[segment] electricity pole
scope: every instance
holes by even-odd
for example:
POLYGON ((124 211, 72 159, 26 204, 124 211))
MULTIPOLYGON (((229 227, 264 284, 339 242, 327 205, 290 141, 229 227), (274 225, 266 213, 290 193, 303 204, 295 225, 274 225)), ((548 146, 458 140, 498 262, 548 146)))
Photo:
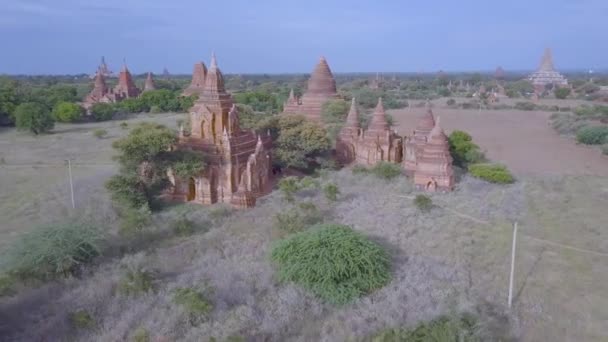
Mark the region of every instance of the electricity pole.
POLYGON ((71 160, 69 159, 67 159, 68 169, 69 180, 71 197, 72 208, 75 209, 74 191, 73 186, 72 174, 71 165, 71 160))
POLYGON ((508 308, 510 309, 512 305, 513 282, 514 276, 514 264, 515 258, 516 242, 517 230, 518 226, 517 225, 517 220, 514 225, 513 235, 512 250, 511 266, 509 283, 508 304, 508 308))

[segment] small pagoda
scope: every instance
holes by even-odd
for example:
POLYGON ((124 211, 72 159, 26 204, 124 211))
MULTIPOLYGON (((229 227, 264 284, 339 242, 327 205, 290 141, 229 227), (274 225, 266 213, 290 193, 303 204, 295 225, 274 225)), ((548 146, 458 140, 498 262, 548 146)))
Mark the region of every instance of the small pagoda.
POLYGON ((149 91, 156 90, 156 86, 151 72, 149 72, 148 71, 146 80, 145 80, 143 92, 147 92, 149 91))
POLYGON ((187 133, 180 127, 179 140, 176 148, 197 151, 203 155, 206 165, 204 172, 186 179, 181 179, 170 172, 169 177, 172 186, 167 193, 174 200, 204 204, 228 203, 238 208, 246 208, 254 206, 257 198, 271 192, 270 182, 271 162, 270 156, 271 138, 269 134, 258 135, 253 131, 240 129, 238 110, 230 94, 225 90, 223 74, 217 65, 215 56, 213 54, 200 97, 190 111, 189 116, 191 131, 187 133))
POLYGON ((414 184, 417 190, 422 190, 430 192, 448 192, 453 190, 455 181, 452 165, 452 158, 450 152, 448 139, 439 123, 438 117, 435 124, 428 137, 426 142, 416 160, 416 168, 414 172, 414 184))
POLYGON ((544 53, 538 70, 530 75, 528 79, 534 87, 537 93, 542 93, 545 89, 546 85, 550 84, 556 87, 560 87, 569 86, 566 78, 554 69, 554 67, 551 49, 547 48, 544 53))
POLYGON ((203 93, 203 90, 205 85, 205 81, 207 76, 207 68, 203 62, 199 62, 194 65, 191 83, 182 93, 182 96, 189 96, 196 95, 200 97, 203 93))
POLYGON ((422 153, 423 149, 426 144, 431 131, 435 126, 435 120, 430 103, 427 102, 427 108, 423 115, 418 118, 418 122, 410 137, 406 137, 404 143, 405 148, 403 166, 406 175, 411 176, 414 174, 417 168, 417 161, 422 153))
POLYGON ((308 81, 308 86, 306 91, 301 98, 295 97, 292 90, 288 99, 284 104, 283 114, 294 114, 303 115, 310 120, 320 122, 322 109, 323 104, 329 100, 338 98, 336 83, 327 61, 324 57, 320 57, 319 61, 312 73, 308 81))

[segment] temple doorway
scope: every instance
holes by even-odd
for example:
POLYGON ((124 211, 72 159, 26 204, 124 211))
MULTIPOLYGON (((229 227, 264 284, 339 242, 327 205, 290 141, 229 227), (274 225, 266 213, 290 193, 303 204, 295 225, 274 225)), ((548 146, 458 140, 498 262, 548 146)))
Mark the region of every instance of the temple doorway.
POLYGON ((211 126, 211 133, 214 143, 216 143, 216 118, 215 113, 212 113, 211 126))
POLYGON ((432 192, 436 191, 437 185, 436 181, 432 180, 434 181, 430 181, 427 183, 426 190, 432 192))
POLYGON ((189 178, 188 187, 187 201, 193 201, 196 197, 196 186, 194 178, 190 177, 192 178, 189 178))
POLYGON ((201 138, 205 139, 205 120, 202 120, 201 123, 201 138))

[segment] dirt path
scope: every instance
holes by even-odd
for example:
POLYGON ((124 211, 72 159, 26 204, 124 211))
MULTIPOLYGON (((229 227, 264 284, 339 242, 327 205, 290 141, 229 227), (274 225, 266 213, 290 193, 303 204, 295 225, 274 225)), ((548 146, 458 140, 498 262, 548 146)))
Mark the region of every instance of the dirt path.
MULTIPOLYGON (((465 110, 442 108, 432 108, 435 115, 441 117, 441 123, 447 133, 457 129, 469 132, 491 160, 504 163, 516 174, 549 175, 585 175, 608 176, 608 157, 602 155, 598 150, 585 146, 578 145, 570 139, 558 135, 547 123, 551 112, 504 110, 465 110)), ((400 135, 410 134, 417 121, 417 115, 421 114, 424 108, 415 108, 390 111, 397 124, 396 128, 400 135)))

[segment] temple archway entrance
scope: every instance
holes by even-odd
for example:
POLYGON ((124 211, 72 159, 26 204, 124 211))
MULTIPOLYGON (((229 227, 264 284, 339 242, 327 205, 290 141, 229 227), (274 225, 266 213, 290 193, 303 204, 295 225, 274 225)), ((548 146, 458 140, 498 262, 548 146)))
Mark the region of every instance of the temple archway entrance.
POLYGON ((196 184, 194 178, 190 177, 188 182, 188 186, 187 201, 193 201, 196 197, 196 184))
POLYGON ((426 190, 432 192, 436 191, 437 186, 437 182, 433 180, 434 181, 430 181, 427 183, 426 190))
POLYGON ((202 120, 201 123, 201 138, 205 139, 205 120, 202 120))

